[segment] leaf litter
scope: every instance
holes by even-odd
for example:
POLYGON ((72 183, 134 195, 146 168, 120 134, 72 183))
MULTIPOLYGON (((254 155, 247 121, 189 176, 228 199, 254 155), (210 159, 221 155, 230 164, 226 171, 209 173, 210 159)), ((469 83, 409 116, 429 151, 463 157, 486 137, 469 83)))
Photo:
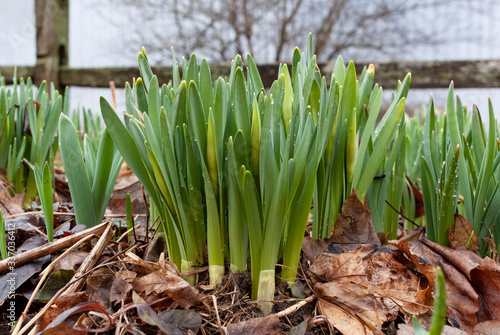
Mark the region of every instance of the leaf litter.
MULTIPOLYGON (((142 192, 132 174, 124 173, 108 208, 108 215, 113 218, 114 238, 105 239, 105 247, 96 254, 97 240, 103 240, 102 232, 61 257, 65 249, 54 251, 51 256, 35 257, 27 263, 16 268, 15 296, 20 303, 17 318, 25 306, 29 317, 16 331, 49 334, 125 333, 138 334, 327 334, 337 332, 344 334, 414 334, 410 319, 414 314, 425 327, 429 326, 433 307, 437 265, 441 267, 445 277, 447 297, 447 323, 442 334, 494 334, 500 325, 500 268, 497 254, 492 254, 495 259, 479 257, 473 250, 477 250, 478 241, 465 217, 457 215, 453 226, 448 232, 452 249, 425 240, 422 228, 409 231, 400 240, 388 241, 386 236, 375 231, 369 210, 352 194, 344 204, 331 238, 320 240, 304 237, 298 283, 292 288, 284 284, 277 286, 272 314, 263 317, 255 303, 250 300, 250 273, 226 274, 222 284, 217 287, 209 286, 206 266, 181 274, 164 252, 165 239, 144 230, 145 214, 127 243, 125 230, 115 217, 123 213, 123 198, 126 193, 134 193, 135 212, 145 209, 142 192), (78 276, 82 264, 87 264, 89 256, 96 258, 93 265, 78 276), (197 284, 193 286, 184 280, 184 276, 194 276, 197 284), (44 278, 43 269, 51 265, 52 273, 44 278), (44 280, 44 285, 37 291, 34 286, 44 280)), ((22 216, 13 199, 6 207, 4 191, 1 205, 15 215, 7 220, 16 220, 18 252, 41 248, 47 241, 38 231, 43 229, 43 216, 28 213, 22 216)), ((61 215, 55 224, 60 226, 57 236, 60 241, 82 231, 71 221, 71 203, 66 206, 58 205, 61 215)), ((0 284, 1 300, 0 310, 5 312, 10 300, 9 272, 4 272, 0 284)), ((5 317, 3 331, 9 333, 5 317)))

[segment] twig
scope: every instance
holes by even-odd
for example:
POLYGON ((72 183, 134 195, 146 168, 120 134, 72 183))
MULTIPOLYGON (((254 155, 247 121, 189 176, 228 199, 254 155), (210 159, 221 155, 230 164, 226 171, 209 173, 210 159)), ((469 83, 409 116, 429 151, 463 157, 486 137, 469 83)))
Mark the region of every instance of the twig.
POLYGON ((43 308, 35 315, 19 333, 18 335, 22 335, 28 329, 35 324, 38 319, 47 312, 47 311, 64 292, 70 286, 77 281, 84 277, 88 276, 91 272, 96 270, 99 268, 106 266, 110 264, 121 263, 121 261, 111 262, 112 260, 125 253, 134 249, 136 245, 133 245, 125 250, 113 256, 107 260, 102 264, 90 270, 83 274, 81 278, 74 279, 69 282, 54 295, 49 302, 47 302, 43 308))
POLYGON ((157 233, 159 228, 160 228, 161 222, 158 220, 160 220, 160 216, 157 216, 155 220, 151 226, 153 228, 157 221, 158 223, 158 224, 153 233, 152 239, 154 239, 157 233))
POLYGON ((183 277, 189 276, 195 274, 201 273, 208 270, 208 266, 204 266, 206 267, 201 267, 197 269, 195 269, 188 271, 180 273, 180 276, 183 277))
POLYGON ((40 230, 39 229, 28 222, 25 223, 30 227, 36 232, 42 236, 46 238, 47 238, 47 235, 40 230))
MULTIPOLYGON (((32 212, 27 212, 9 215, 4 217, 5 220, 26 215, 34 215, 43 214, 43 211, 30 211, 32 212)), ((127 213, 118 213, 114 214, 104 214, 103 218, 112 218, 125 217, 127 213)), ((63 212, 53 212, 53 215, 58 216, 75 216, 75 213, 63 212)), ((136 216, 145 217, 148 215, 146 214, 133 214, 136 216)))
POLYGON ((301 270, 303 278, 304 278, 305 282, 311 291, 312 292, 314 291, 311 284, 310 285, 310 281, 309 279, 306 275, 306 274, 302 266, 301 262, 299 262, 299 266, 301 270))
MULTIPOLYGON (((229 273, 233 282, 235 289, 240 295, 240 296, 242 295, 241 292, 240 288, 232 271, 229 271, 229 273)), ((234 305, 234 301, 232 302, 234 305)), ((234 295, 233 298, 234 299, 234 295)))
POLYGON ((120 236, 115 242, 119 243, 117 242, 119 242, 131 232, 133 231, 131 230, 135 229, 133 227, 129 229, 120 236))
POLYGON ((81 265, 78 270, 73 277, 73 279, 80 277, 80 279, 71 285, 64 293, 64 296, 78 291, 85 279, 80 276, 84 275, 82 274, 93 268, 99 258, 107 246, 112 237, 114 233, 113 226, 111 222, 107 222, 106 230, 102 235, 95 246, 85 260, 81 265))
MULTIPOLYGON (((105 213, 104 218, 113 218, 124 217, 128 214, 124 213, 119 213, 115 214, 106 214, 105 213)), ((145 217, 148 215, 146 214, 134 214, 134 216, 139 217, 145 217)))
MULTIPOLYGON (((5 220, 9 219, 26 215, 34 215, 43 214, 43 211, 32 211, 30 212, 26 212, 22 213, 14 214, 4 217, 5 220)), ((75 216, 75 214, 74 213, 58 212, 53 212, 53 215, 58 216, 75 216)))
POLYGON ((224 335, 224 332, 222 327, 218 310, 217 301, 217 300, 215 296, 216 295, 212 295, 212 299, 214 304, 215 312, 216 313, 217 325, 219 329, 221 335, 224 335))
POLYGON ((315 300, 316 298, 316 296, 315 295, 311 295, 305 299, 298 302, 298 303, 291 306, 282 311, 275 314, 275 315, 279 317, 283 317, 288 315, 296 311, 307 304, 315 300))
POLYGON ((16 325, 16 327, 13 332, 13 335, 18 334, 19 331, 25 319, 31 305, 42 285, 56 264, 64 257, 75 249, 79 247, 79 245, 94 237, 94 235, 89 235, 73 245, 62 254, 47 267, 42 273, 42 278, 39 280, 37 285, 32 293, 30 298, 16 325))
POLYGON ((334 327, 331 321, 326 316, 322 315, 317 315, 308 321, 308 325, 313 325, 319 323, 323 323, 327 324, 329 330, 332 335, 334 332, 334 327))
POLYGON ((14 267, 18 267, 47 255, 54 253, 78 243, 78 241, 90 235, 101 235, 109 224, 107 222, 99 225, 69 236, 62 238, 58 240, 20 254, 6 259, 0 262, 0 273, 4 272, 14 267))
POLYGON ((391 208, 405 219, 417 227, 421 228, 421 225, 419 225, 412 220, 407 217, 390 204, 387 200, 385 200, 386 204, 388 204, 391 208))
POLYGON ((116 102, 115 89, 115 85, 114 81, 110 81, 109 84, 111 91, 112 96, 112 100, 113 108, 115 111, 116 112, 117 107, 116 102))

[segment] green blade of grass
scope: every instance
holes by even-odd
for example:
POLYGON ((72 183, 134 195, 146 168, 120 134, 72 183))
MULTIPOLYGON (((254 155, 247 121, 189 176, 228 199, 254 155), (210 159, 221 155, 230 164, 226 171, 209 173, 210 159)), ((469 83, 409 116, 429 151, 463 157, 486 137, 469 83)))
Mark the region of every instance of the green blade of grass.
POLYGON ((53 239, 53 197, 52 180, 50 168, 47 162, 45 162, 43 170, 42 179, 42 191, 40 192, 41 196, 41 201, 44 214, 45 221, 47 233, 48 242, 51 242, 53 239))
POLYGON ((369 115, 362 135, 355 164, 358 168, 354 168, 354 173, 352 185, 357 185, 361 176, 363 162, 367 153, 368 144, 374 129, 377 118, 379 113, 382 100, 382 88, 375 87, 374 92, 370 106, 369 115))
MULTIPOLYGON (((246 270, 248 249, 248 228, 246 222, 246 217, 244 214, 245 208, 243 191, 239 177, 239 171, 236 160, 232 138, 230 136, 228 143, 228 161, 229 167, 228 190, 228 228, 231 264, 231 270, 234 272, 246 270)), ((235 142, 243 142, 243 135, 239 131, 235 137, 235 142)), ((238 143, 235 143, 236 147, 240 147, 238 143)))
POLYGON ((247 98, 247 90, 242 68, 238 67, 235 72, 233 86, 232 90, 234 95, 234 113, 236 124, 237 129, 241 131, 246 144, 250 142, 251 120, 251 114, 248 109, 249 105, 247 98))
MULTIPOLYGON (((485 150, 481 165, 477 191, 475 196, 474 211, 474 220, 472 225, 475 231, 479 233, 480 237, 486 237, 483 235, 488 234, 487 229, 482 229, 481 225, 483 221, 484 216, 483 216, 485 208, 484 204, 486 199, 487 193, 490 186, 496 146, 496 125, 493 108, 490 99, 489 102, 489 127, 486 150, 485 150)), ((486 243, 481 242, 483 251, 486 247, 486 243)))
MULTIPOLYGON (((466 219, 470 222, 474 222, 473 203, 474 196, 471 191, 470 184, 470 176, 467 163, 465 162, 463 150, 461 150, 459 160, 459 178, 460 192, 464 198, 465 214, 466 219)), ((447 126, 450 137, 449 145, 452 149, 458 145, 463 146, 461 142, 461 135, 459 131, 456 108, 455 104, 454 87, 452 82, 449 87, 447 101, 447 120, 448 124, 447 126)), ((479 228, 473 225, 474 229, 479 228)))
POLYGON ((95 210, 91 189, 84 163, 77 132, 70 119, 66 115, 61 114, 59 122, 59 131, 61 156, 64 166, 74 206, 77 223, 86 225, 88 227, 92 227, 96 225, 95 210))
POLYGON ((308 220, 311 205, 315 187, 317 164, 317 154, 313 154, 308 156, 308 162, 307 167, 303 174, 298 188, 302 192, 297 192, 291 203, 290 213, 288 216, 288 228, 285 235, 286 239, 283 251, 283 263, 284 267, 281 274, 281 279, 290 283, 295 282, 298 268, 301 248, 305 230, 308 220))
MULTIPOLYGON (((263 236, 262 215, 262 211, 259 205, 260 201, 255 182, 250 171, 246 171, 244 175, 244 183, 245 205, 247 220, 247 224, 249 232, 251 267, 252 285, 254 288, 258 284, 262 261, 262 250, 263 236)), ((252 299, 257 299, 258 289, 252 289, 252 299)))
POLYGON ((7 250, 7 235, 5 229, 5 221, 3 218, 2 214, 2 210, 0 208, 0 253, 2 257, 3 260, 7 259, 8 255, 7 250))
POLYGON ((460 146, 457 145, 450 163, 449 168, 446 164, 442 167, 448 169, 446 175, 446 180, 444 184, 444 187, 441 191, 441 202, 439 206, 440 213, 439 214, 439 226, 437 232, 437 242, 443 245, 448 245, 448 239, 447 230, 452 227, 454 219, 454 215, 458 198, 457 195, 456 184, 456 180, 458 176, 460 152, 460 146))
POLYGON ((94 205, 96 212, 96 222, 99 223, 102 219, 110 198, 112 190, 118 176, 121 166, 121 154, 117 156, 115 146, 107 129, 105 128, 102 132, 97 153, 95 168, 94 178, 92 186, 92 194, 94 201, 94 205))
POLYGON ((147 111, 153 127, 156 134, 160 134, 160 106, 161 104, 160 99, 160 95, 158 81, 157 77, 154 74, 151 79, 148 94, 148 109, 147 111))
POLYGON ((446 313, 447 309, 446 300, 446 291, 445 282, 442 270, 439 266, 436 270, 437 283, 436 284, 434 306, 434 310, 432 315, 431 324, 429 332, 429 335, 440 335, 444 326, 446 323, 446 313))
POLYGON ((144 186, 146 190, 158 206, 161 203, 157 195, 150 176, 139 151, 134 140, 119 118, 118 116, 109 103, 102 97, 100 98, 101 112, 109 133, 115 144, 129 166, 144 186))
POLYGON ((252 57, 248 54, 247 55, 247 59, 249 76, 254 89, 252 90, 257 93, 264 90, 264 86, 256 65, 255 62, 252 57))
POLYGON ((142 48, 141 52, 138 53, 138 59, 140 75, 144 82, 146 89, 149 90, 151 81, 153 76, 153 74, 148 60, 144 48, 142 48))
MULTIPOLYGON (((195 141, 200 143, 200 148, 206 148, 207 144, 207 119, 204 113, 204 106, 205 104, 202 99, 195 83, 190 81, 189 86, 189 97, 190 101, 189 118, 190 129, 193 133, 195 141)), ((204 149, 201 153, 206 160, 206 150, 204 149)), ((208 83, 203 84, 208 86, 208 83)), ((207 115, 209 113, 207 110, 207 115)))
POLYGON ((405 98, 401 98, 401 99, 387 119, 383 128, 381 128, 379 135, 375 140, 374 149, 367 162, 366 167, 357 185, 352 185, 355 189, 359 199, 363 199, 375 174, 389 144, 395 132, 403 114, 405 103, 405 98))

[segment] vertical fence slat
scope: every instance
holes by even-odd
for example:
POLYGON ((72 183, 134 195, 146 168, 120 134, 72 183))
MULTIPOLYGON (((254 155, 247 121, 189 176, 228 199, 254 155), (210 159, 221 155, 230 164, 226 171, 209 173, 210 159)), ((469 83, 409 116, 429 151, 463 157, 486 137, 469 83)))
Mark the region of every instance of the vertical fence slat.
POLYGON ((68 0, 35 0, 36 33, 37 55, 37 61, 34 71, 34 82, 38 85, 44 80, 55 83, 56 88, 62 92, 63 88, 60 81, 59 72, 60 67, 68 64, 68 0))

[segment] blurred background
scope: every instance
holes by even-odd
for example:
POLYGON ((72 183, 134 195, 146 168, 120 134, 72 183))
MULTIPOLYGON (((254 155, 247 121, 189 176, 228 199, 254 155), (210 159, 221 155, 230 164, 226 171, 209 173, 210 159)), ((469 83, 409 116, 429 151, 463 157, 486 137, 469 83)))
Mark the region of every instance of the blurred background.
POLYGON ((137 76, 137 54, 143 45, 153 66, 171 66, 173 46, 178 62, 196 52, 199 61, 206 57, 210 63, 229 64, 236 54, 246 55, 250 53, 259 65, 290 61, 295 45, 304 51, 308 33, 312 31, 318 61, 325 63, 325 70, 341 54, 346 62, 351 59, 360 64, 376 63, 375 81, 384 85, 386 102, 390 99, 390 93, 409 70, 414 75, 408 101, 409 108, 415 112, 433 95, 437 106, 445 106, 448 81, 453 78, 462 101, 469 106, 476 102, 482 112, 487 109, 487 97, 491 97, 498 117, 500 109, 500 1, 489 0, 268 0, 41 0, 0 0, 0 68, 7 79, 11 76, 13 66, 18 65, 18 75, 35 76, 35 82, 43 77, 58 81, 60 87, 70 85, 70 106, 84 105, 99 114, 98 96, 112 97, 107 82, 115 79, 117 87, 117 104, 120 111, 124 105, 123 82, 137 76))

